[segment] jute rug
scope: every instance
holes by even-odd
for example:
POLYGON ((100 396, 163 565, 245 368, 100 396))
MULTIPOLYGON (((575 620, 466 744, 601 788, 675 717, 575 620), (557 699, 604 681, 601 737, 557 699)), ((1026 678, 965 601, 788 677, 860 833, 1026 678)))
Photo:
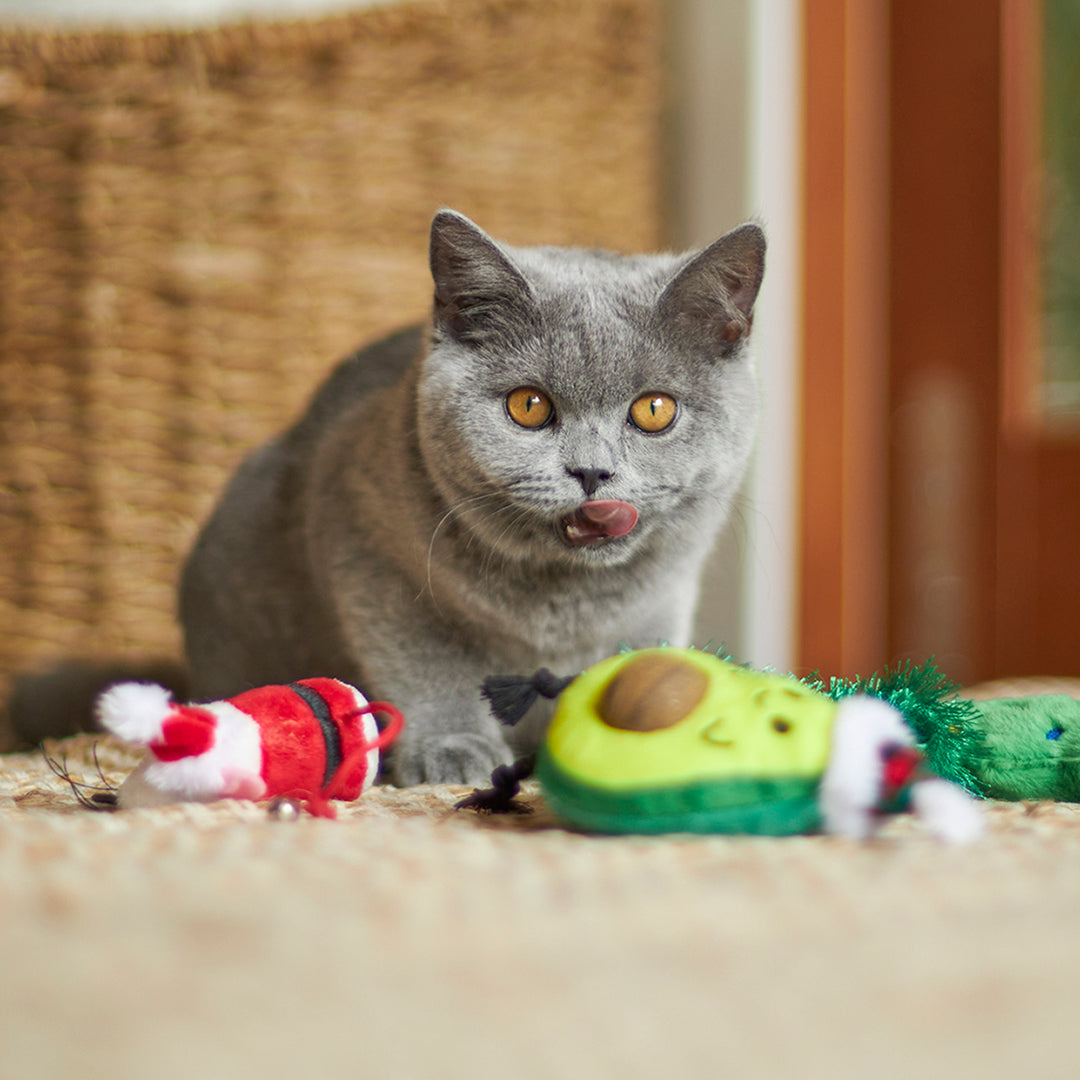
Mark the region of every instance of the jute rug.
MULTIPOLYGON (((273 820, 262 805, 233 802, 111 813, 85 811, 36 753, 0 757, 0 1076, 145 1078, 287 1076, 440 1078, 475 1077, 1076 1077, 1072 1038, 1080 960, 1080 811, 1074 805, 989 805, 989 834, 969 849, 948 849, 901 819, 868 845, 821 838, 590 838, 555 828, 533 789, 531 815, 490 819, 452 811, 458 788, 377 789, 341 809, 337 820, 273 820)), ((51 747, 76 774, 95 779, 88 735, 51 747)), ((105 777, 117 780, 133 760, 122 747, 103 741, 98 757, 105 777)))

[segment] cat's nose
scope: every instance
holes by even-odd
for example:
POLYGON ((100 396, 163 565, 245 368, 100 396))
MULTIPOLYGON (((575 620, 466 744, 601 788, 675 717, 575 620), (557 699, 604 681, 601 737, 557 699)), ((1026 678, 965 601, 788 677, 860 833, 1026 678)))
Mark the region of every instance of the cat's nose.
POLYGON ((579 481, 586 495, 591 496, 597 491, 601 484, 612 478, 612 473, 608 470, 597 468, 573 468, 567 467, 567 473, 579 481))

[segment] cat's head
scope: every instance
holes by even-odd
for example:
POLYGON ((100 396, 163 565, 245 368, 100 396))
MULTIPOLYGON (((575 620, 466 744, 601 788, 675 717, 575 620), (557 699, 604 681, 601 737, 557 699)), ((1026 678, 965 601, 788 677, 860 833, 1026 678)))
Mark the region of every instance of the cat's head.
POLYGON ((708 543, 727 510, 748 462, 757 416, 756 385, 747 343, 764 267, 765 239, 758 225, 745 224, 697 254, 632 256, 564 248, 514 248, 498 243, 458 212, 437 213, 431 230, 431 267, 435 287, 433 333, 419 388, 418 421, 423 454, 449 508, 462 525, 508 558, 597 565, 618 565, 643 546, 668 538, 708 543))

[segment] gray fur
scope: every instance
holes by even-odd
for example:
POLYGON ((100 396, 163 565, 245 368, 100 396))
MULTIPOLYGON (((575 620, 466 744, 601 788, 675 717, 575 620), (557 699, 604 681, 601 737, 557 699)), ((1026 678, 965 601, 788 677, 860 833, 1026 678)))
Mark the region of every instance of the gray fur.
POLYGON ((570 674, 627 644, 687 643, 702 565, 747 467, 757 412, 755 379, 746 344, 764 261, 764 236, 755 225, 743 225, 698 255, 617 256, 602 252, 501 246, 461 215, 442 210, 432 224, 431 259, 436 298, 431 328, 404 332, 351 356, 328 381, 298 423, 243 464, 197 542, 182 578, 181 613, 196 699, 222 698, 256 685, 316 675, 336 675, 403 709, 408 726, 391 759, 396 782, 482 782, 494 767, 534 744, 545 717, 539 713, 511 733, 511 746, 478 695, 487 674, 528 673, 540 666, 570 674), (631 502, 641 514, 631 533, 590 547, 570 548, 555 525, 585 500, 583 469, 607 474, 593 497, 631 502), (521 386, 542 387, 555 403, 555 421, 538 431, 517 427, 506 413, 506 394, 521 386), (631 401, 648 391, 665 391, 679 402, 677 421, 661 434, 645 435, 626 420, 631 401))

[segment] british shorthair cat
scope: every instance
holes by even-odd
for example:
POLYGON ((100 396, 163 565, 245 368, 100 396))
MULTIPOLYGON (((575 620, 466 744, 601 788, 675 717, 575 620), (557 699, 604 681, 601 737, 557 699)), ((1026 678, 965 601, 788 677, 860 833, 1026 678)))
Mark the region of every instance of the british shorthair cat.
POLYGON ((394 782, 477 783, 539 738, 542 714, 506 733, 491 716, 478 688, 486 675, 579 670, 621 647, 687 643, 703 565, 747 467, 756 425, 757 389, 747 340, 764 268, 765 239, 757 225, 744 224, 699 253, 631 256, 564 248, 518 248, 499 243, 462 215, 445 209, 434 217, 429 247, 435 302, 430 325, 404 331, 354 354, 333 373, 294 426, 255 453, 241 466, 200 536, 183 573, 180 608, 195 700, 226 697, 255 685, 333 675, 401 708, 407 727, 391 757, 394 782))

